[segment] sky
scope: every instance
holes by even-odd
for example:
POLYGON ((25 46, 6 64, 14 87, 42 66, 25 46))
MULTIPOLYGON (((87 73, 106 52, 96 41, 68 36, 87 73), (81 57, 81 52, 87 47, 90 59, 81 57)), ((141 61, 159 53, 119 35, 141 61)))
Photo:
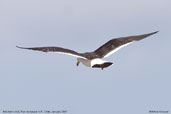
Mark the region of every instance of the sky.
POLYGON ((58 111, 69 114, 138 114, 150 114, 149 110, 160 111, 167 111, 171 112, 171 103, 170 99, 171 93, 170 86, 171 88, 171 50, 171 39, 170 34, 171 26, 171 0, 117 0, 88 0, 84 1, 78 0, 0 0, 0 77, 0 114, 4 111, 14 111, 19 110, 28 111, 26 110, 37 111, 58 111), (51 46, 55 46, 67 48, 80 52, 91 52, 109 40, 117 37, 137 35, 158 31, 160 32, 143 40, 132 44, 120 50, 105 60, 114 62, 113 65, 103 70, 86 67, 81 64, 78 68, 76 65, 76 58, 70 56, 53 53, 46 53, 27 50, 22 50, 15 47, 17 46, 30 47, 51 46))

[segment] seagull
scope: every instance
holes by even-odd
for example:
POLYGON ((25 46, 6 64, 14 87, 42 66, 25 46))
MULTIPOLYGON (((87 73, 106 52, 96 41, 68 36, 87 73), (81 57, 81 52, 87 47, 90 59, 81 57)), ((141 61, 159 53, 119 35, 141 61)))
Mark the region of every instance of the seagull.
POLYGON ((108 67, 114 63, 107 61, 103 60, 103 58, 105 58, 111 55, 120 49, 136 41, 139 41, 147 37, 157 33, 159 31, 155 31, 157 32, 154 32, 146 34, 132 36, 116 38, 112 39, 94 51, 92 52, 79 53, 75 51, 68 49, 60 47, 53 47, 55 46, 47 47, 28 47, 30 48, 16 46, 17 48, 24 49, 39 51, 46 52, 55 52, 57 53, 70 55, 76 57, 77 57, 77 64, 75 65, 79 66, 80 62, 86 66, 88 67, 95 68, 101 68, 103 71, 103 69, 108 67))

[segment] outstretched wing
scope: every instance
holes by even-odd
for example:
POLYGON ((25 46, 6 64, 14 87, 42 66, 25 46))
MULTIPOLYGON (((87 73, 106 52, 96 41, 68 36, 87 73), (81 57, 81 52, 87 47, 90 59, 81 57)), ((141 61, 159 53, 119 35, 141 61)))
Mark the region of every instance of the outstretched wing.
POLYGON ((143 39, 149 36, 157 33, 158 31, 155 32, 146 34, 134 36, 124 37, 113 39, 109 41, 100 47, 96 50, 93 52, 100 58, 102 58, 107 57, 114 53, 123 47, 126 46, 134 41, 138 41, 143 39))
POLYGON ((87 58, 83 57, 84 56, 80 53, 78 53, 72 50, 59 47, 36 47, 28 48, 16 46, 17 48, 24 49, 32 50, 46 52, 55 52, 63 54, 72 55, 70 56, 78 57, 86 59, 87 58))

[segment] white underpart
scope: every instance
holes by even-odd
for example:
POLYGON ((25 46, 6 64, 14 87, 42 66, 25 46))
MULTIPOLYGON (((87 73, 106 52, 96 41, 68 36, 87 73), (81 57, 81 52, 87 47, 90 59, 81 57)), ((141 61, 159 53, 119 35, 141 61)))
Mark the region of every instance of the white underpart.
POLYGON ((134 42, 130 42, 130 43, 125 44, 121 46, 120 46, 117 48, 113 50, 104 56, 104 58, 109 56, 116 52, 120 49, 134 42))
POLYGON ((68 55, 73 56, 79 58, 81 58, 86 59, 86 58, 81 56, 70 53, 60 52, 56 52, 56 53, 68 55))
POLYGON ((78 62, 79 61, 85 65, 85 66, 90 67, 94 66, 96 64, 105 64, 103 63, 108 62, 103 60, 99 58, 98 58, 91 60, 80 58, 78 58, 78 62))
POLYGON ((97 58, 92 60, 91 61, 91 67, 95 65, 96 64, 103 64, 108 61, 105 61, 99 58, 97 58))

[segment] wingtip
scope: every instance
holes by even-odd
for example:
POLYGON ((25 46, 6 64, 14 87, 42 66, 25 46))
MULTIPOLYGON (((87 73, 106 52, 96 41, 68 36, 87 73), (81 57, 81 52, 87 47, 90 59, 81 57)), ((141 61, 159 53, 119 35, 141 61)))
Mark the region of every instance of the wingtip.
POLYGON ((159 32, 159 30, 155 32, 153 33, 155 34, 159 32))
POLYGON ((26 49, 25 48, 18 46, 15 47, 22 49, 26 49))
POLYGON ((15 47, 20 48, 21 48, 23 47, 17 46, 15 47))
POLYGON ((153 34, 155 34, 159 32, 160 31, 157 31, 153 32, 153 34))
POLYGON ((147 34, 148 36, 158 33, 160 31, 157 31, 147 34))

